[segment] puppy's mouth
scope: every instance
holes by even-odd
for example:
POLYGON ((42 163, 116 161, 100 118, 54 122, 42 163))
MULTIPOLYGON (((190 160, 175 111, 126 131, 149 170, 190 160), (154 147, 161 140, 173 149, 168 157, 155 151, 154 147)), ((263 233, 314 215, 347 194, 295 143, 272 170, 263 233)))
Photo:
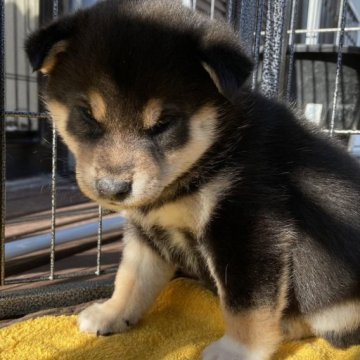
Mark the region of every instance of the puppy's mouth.
POLYGON ((123 199, 106 199, 99 197, 95 197, 94 200, 100 204, 105 208, 107 208, 111 210, 122 210, 138 208, 144 206, 146 206, 152 203, 156 198, 156 196, 148 197, 150 196, 146 196, 139 198, 135 198, 134 196, 130 196, 123 199))

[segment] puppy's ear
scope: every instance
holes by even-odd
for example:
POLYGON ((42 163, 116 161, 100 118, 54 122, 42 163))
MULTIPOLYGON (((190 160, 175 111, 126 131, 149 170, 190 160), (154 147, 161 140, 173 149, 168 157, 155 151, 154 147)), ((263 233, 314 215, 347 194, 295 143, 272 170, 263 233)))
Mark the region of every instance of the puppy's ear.
POLYGON ((201 52, 201 61, 203 66, 208 73, 220 92, 229 100, 232 101, 237 95, 239 91, 251 73, 253 68, 253 65, 249 58, 245 55, 241 49, 240 45, 232 41, 233 42, 222 42, 212 43, 204 46, 201 52))
POLYGON ((59 54, 66 52, 69 42, 69 41, 75 30, 75 23, 73 18, 65 18, 53 23, 48 26, 33 33, 28 37, 25 43, 25 49, 30 62, 34 71, 39 71, 45 74, 49 74, 55 67, 59 59, 59 54))

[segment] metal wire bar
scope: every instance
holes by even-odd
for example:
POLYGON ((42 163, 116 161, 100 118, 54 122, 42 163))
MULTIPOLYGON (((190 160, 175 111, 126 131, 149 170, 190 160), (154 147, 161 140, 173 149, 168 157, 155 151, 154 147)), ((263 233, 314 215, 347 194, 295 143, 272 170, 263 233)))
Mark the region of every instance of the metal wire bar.
MULTIPOLYGON (((26 80, 26 109, 30 110, 30 93, 31 89, 30 85, 30 81, 26 80)), ((24 25, 25 29, 30 29, 29 21, 31 20, 29 18, 30 16, 28 11, 24 17, 25 21, 24 25)), ((26 79, 29 79, 31 70, 30 69, 30 65, 28 61, 25 66, 26 79)), ((27 121, 28 130, 29 129, 31 129, 32 125, 31 120, 28 116, 27 121)), ((19 79, 20 81, 20 76, 19 79)))
POLYGON ((100 205, 98 208, 98 227, 97 246, 97 264, 95 273, 96 275, 100 275, 101 271, 101 257, 102 243, 103 223, 103 215, 102 208, 100 205))
POLYGON ((252 90, 256 89, 257 83, 258 74, 260 62, 260 52, 261 34, 263 18, 264 8, 264 0, 258 0, 257 8, 256 21, 255 38, 253 54, 254 62, 254 70, 252 76, 252 90))
POLYGON ((5 111, 5 115, 7 116, 20 117, 34 117, 42 119, 42 118, 47 119, 51 118, 49 117, 51 116, 47 113, 28 112, 22 111, 5 111))
MULTIPOLYGON (((297 34, 316 33, 326 33, 337 32, 341 32, 341 28, 324 28, 320 29, 298 29, 294 30, 294 33, 297 34)), ((360 27, 345 27, 344 29, 345 33, 348 32, 355 32, 360 31, 360 27)), ((261 36, 265 36, 266 32, 265 31, 261 31, 261 36)), ((286 32, 289 34, 293 33, 292 32, 290 29, 286 32)))
POLYGON ((253 56, 254 32, 256 24, 256 3, 252 0, 242 0, 241 3, 240 8, 239 29, 240 37, 242 41, 243 48, 248 56, 253 56))
POLYGON ((290 96, 292 81, 294 63, 295 51, 295 30, 297 14, 298 6, 298 2, 297 0, 293 0, 292 3, 291 17, 290 26, 289 47, 290 47, 289 56, 288 73, 287 80, 286 97, 286 101, 290 101, 290 96))
POLYGON ((341 28, 331 28, 313 29, 299 29, 295 30, 295 34, 300 34, 312 32, 324 33, 329 32, 341 32, 343 29, 345 32, 360 31, 360 27, 347 27, 343 28, 339 27, 341 28))
POLYGON ((231 24, 233 23, 234 5, 234 0, 229 0, 227 1, 226 14, 226 19, 229 24, 231 24))
MULTIPOLYGON (((52 170, 51 193, 51 238, 50 261, 50 272, 49 279, 52 280, 54 279, 55 262, 55 255, 56 233, 56 187, 57 157, 57 136, 55 127, 53 122, 52 131, 52 170)), ((58 16, 58 0, 53 0, 53 19, 56 19, 58 16)))
POLYGON ((277 97, 279 93, 280 77, 280 69, 282 62, 282 40, 284 32, 284 28, 287 0, 268 0, 267 7, 267 17, 265 37, 264 55, 263 66, 262 91, 267 97, 277 97))
POLYGON ((341 30, 339 36, 338 50, 336 70, 335 85, 333 99, 332 111, 330 125, 330 137, 334 136, 335 121, 335 117, 336 113, 337 103, 339 88, 340 76, 342 68, 342 50, 344 42, 345 34, 346 13, 347 0, 342 0, 341 7, 340 6, 341 11, 339 15, 339 19, 340 25, 341 30))
POLYGON ((193 10, 196 10, 196 6, 197 0, 192 0, 192 6, 193 10))
MULTIPOLYGON (((18 46, 17 42, 18 38, 18 23, 17 19, 18 15, 17 9, 17 5, 14 1, 12 5, 13 7, 13 32, 14 36, 13 37, 14 47, 15 51, 13 52, 13 56, 14 72, 16 73, 20 72, 18 70, 18 54, 17 52, 18 46)), ((17 77, 15 80, 15 96, 14 94, 15 102, 15 109, 18 110, 19 108, 19 82, 17 77)))
MULTIPOLYGON (((360 130, 332 130, 333 134, 337 134, 354 135, 360 135, 360 130)), ((324 129, 321 131, 328 133, 332 132, 331 131, 331 129, 324 129)))
POLYGON ((59 3, 59 0, 53 0, 53 11, 52 16, 53 14, 53 19, 56 19, 58 17, 59 13, 59 5, 58 7, 59 3))
POLYGON ((211 21, 213 18, 214 20, 215 8, 215 0, 211 0, 210 16, 211 21))
MULTIPOLYGON (((88 277, 93 277, 94 273, 93 271, 78 271, 74 273, 64 274, 54 274, 54 280, 75 279, 73 278, 85 277, 90 276, 88 277)), ((6 285, 20 284, 38 282, 43 281, 47 281, 49 280, 48 276, 36 276, 38 277, 33 277, 17 279, 9 279, 6 281, 6 285)), ((116 272, 118 268, 118 266, 113 266, 106 269, 103 269, 101 273, 102 275, 107 274, 111 274, 116 272)))
POLYGON ((1 172, 0 177, 1 181, 0 194, 1 207, 0 222, 1 222, 0 227, 1 256, 0 261, 0 286, 4 285, 5 281, 5 227, 6 205, 6 189, 5 185, 6 175, 6 137, 5 114, 5 7, 4 0, 0 0, 0 79, 1 77, 0 86, 0 133, 1 148, 0 161, 0 170, 1 172))

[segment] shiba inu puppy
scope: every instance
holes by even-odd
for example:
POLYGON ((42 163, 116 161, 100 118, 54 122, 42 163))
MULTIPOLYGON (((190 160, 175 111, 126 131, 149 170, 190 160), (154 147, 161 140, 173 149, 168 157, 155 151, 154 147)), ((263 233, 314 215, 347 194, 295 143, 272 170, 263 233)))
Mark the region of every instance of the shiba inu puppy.
POLYGON ((315 130, 309 128, 283 105, 249 90, 245 83, 252 70, 252 64, 242 51, 237 37, 224 23, 213 22, 183 7, 179 1, 120 0, 101 2, 94 7, 63 18, 30 35, 26 43, 26 50, 33 68, 47 75, 46 101, 57 130, 76 157, 77 181, 85 194, 106 208, 123 212, 128 220, 124 235, 125 246, 112 297, 106 303, 93 305, 80 314, 79 330, 102 335, 125 331, 138 322, 177 269, 182 269, 214 287, 219 295, 226 328, 224 336, 204 350, 203 359, 268 360, 283 340, 315 335, 323 337, 335 346, 346 347, 360 343, 360 167, 343 149, 315 130))

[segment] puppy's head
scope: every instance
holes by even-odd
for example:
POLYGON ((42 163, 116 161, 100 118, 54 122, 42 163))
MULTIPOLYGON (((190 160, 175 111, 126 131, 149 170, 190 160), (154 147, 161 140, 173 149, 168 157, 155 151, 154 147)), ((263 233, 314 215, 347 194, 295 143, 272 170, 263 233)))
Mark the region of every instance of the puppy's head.
POLYGON ((115 209, 147 205, 160 196, 164 189, 189 170, 215 142, 219 125, 219 106, 233 102, 251 70, 251 63, 242 53, 236 36, 222 24, 213 23, 183 7, 175 1, 148 0, 103 1, 94 7, 61 19, 30 35, 26 43, 26 50, 33 69, 49 75, 45 97, 56 128, 75 156, 79 186, 86 195, 109 208, 115 209))

